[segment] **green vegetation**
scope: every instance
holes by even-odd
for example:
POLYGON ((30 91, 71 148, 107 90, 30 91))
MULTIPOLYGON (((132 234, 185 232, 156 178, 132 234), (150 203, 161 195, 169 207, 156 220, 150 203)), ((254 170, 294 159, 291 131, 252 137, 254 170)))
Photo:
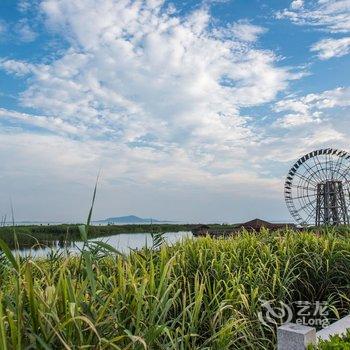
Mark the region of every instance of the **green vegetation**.
MULTIPOLYGON (((81 241, 81 236, 79 230, 79 225, 27 225, 29 226, 0 227, 0 239, 4 240, 11 248, 15 248, 14 231, 16 232, 18 243, 20 247, 32 247, 33 245, 40 244, 51 246, 54 242, 58 242, 63 246, 67 242, 81 241)), ((103 237, 123 233, 135 233, 158 232, 169 232, 190 231, 197 225, 183 224, 144 224, 140 225, 118 225, 96 226, 89 226, 89 238, 103 237)), ((214 224, 209 227, 217 232, 226 232, 234 229, 235 225, 224 225, 214 224)))
MULTIPOLYGON (((1 258, 0 271, 0 349, 221 349, 273 349, 276 342, 275 327, 262 325, 257 316, 262 300, 279 300, 288 304, 300 300, 313 301, 320 300, 329 302, 333 309, 333 316, 342 316, 348 312, 350 304, 350 240, 345 234, 327 233, 319 234, 287 231, 273 233, 266 231, 256 234, 242 232, 231 238, 217 239, 206 237, 190 240, 171 246, 162 245, 158 250, 146 249, 123 256, 105 244, 93 244, 87 242, 88 233, 81 227, 82 236, 85 241, 84 252, 79 256, 67 257, 53 253, 46 259, 34 260, 12 256, 8 248, 1 242, 4 253, 1 258)), ((155 240, 157 247, 162 243, 158 236, 155 240)))
POLYGON ((350 348, 350 329, 346 332, 348 333, 343 336, 336 335, 332 337, 329 341, 321 341, 316 345, 318 346, 312 346, 311 345, 310 350, 314 349, 323 350, 349 350, 350 348))

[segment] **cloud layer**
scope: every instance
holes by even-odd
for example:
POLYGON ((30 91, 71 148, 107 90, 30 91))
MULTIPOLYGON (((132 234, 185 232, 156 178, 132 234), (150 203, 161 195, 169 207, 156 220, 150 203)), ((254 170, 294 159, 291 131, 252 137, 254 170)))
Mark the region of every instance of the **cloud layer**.
MULTIPOLYGON (((28 76, 29 87, 20 95, 21 106, 37 111, 33 114, 1 109, 0 113, 5 118, 45 129, 52 132, 84 140, 103 140, 118 145, 122 153, 115 153, 115 159, 126 158, 125 148, 134 152, 144 152, 152 157, 170 158, 175 163, 186 159, 199 169, 207 165, 208 176, 228 171, 226 162, 239 154, 244 158, 244 149, 256 139, 248 118, 240 113, 241 108, 259 105, 273 100, 295 77, 287 68, 277 67, 278 60, 272 51, 256 49, 254 43, 265 30, 246 21, 240 21, 230 26, 212 28, 208 10, 200 9, 184 17, 177 16, 160 1, 146 2, 118 1, 90 1, 46 0, 39 5, 48 28, 64 37, 69 46, 62 56, 50 62, 34 65, 27 62, 2 59, 0 65, 6 72, 21 76, 28 76)), ((165 166, 155 177, 158 182, 160 173, 167 179, 170 175, 165 166)), ((193 168, 191 177, 197 172, 193 168)))
POLYGON ((350 107, 350 88, 336 88, 336 89, 323 92, 319 94, 309 94, 300 98, 282 100, 276 103, 274 110, 277 112, 293 112, 276 120, 276 125, 283 127, 292 127, 312 123, 320 123, 328 119, 322 114, 326 110, 333 109, 339 107, 350 107))
POLYGON ((350 37, 346 37, 339 39, 324 39, 318 42, 311 47, 311 51, 316 52, 318 57, 322 60, 326 60, 335 57, 340 57, 349 54, 350 50, 350 37))
MULTIPOLYGON (((132 193, 137 199, 142 191, 164 198, 170 192, 174 198, 191 194, 194 199, 198 193, 235 197, 236 209, 249 198, 282 199, 281 191, 284 173, 291 161, 304 152, 335 142, 340 146, 346 145, 347 125, 337 114, 341 108, 348 111, 350 98, 349 88, 342 87, 313 94, 291 94, 291 82, 303 77, 303 72, 284 66, 284 59, 270 50, 261 48, 259 39, 269 31, 245 18, 222 26, 206 6, 185 15, 163 1, 93 0, 44 0, 35 3, 38 18, 55 40, 60 39, 60 49, 35 62, 0 56, 0 69, 24 83, 18 98, 18 108, 0 108, 2 146, 0 156, 6 163, 2 175, 3 182, 19 186, 24 194, 38 178, 49 189, 65 184, 89 187, 93 184, 98 170, 102 169, 102 187, 110 192, 120 188, 120 196, 132 193), (268 108, 267 116, 261 117, 255 107, 268 108)), ((346 11, 347 2, 322 1, 305 4, 300 0, 295 0, 278 17, 290 19, 293 23, 313 26, 340 35, 347 32, 346 11)), ((345 38, 327 39, 315 44, 312 49, 323 60, 348 53, 348 44, 345 38)), ((22 31, 22 40, 29 42, 36 39, 36 32, 31 33, 22 31)), ((17 28, 32 30, 27 21, 21 21, 17 28)), ((28 1, 21 1, 20 11, 28 11, 28 1)))
POLYGON ((286 18, 293 22, 294 24, 312 27, 322 30, 331 34, 337 34, 338 37, 331 37, 323 39, 316 43, 311 47, 311 51, 317 52, 318 57, 323 60, 329 59, 333 57, 338 57, 346 55, 350 52, 350 36, 344 36, 339 38, 339 36, 350 33, 350 0, 311 0, 313 1, 294 0, 291 3, 289 8, 277 13, 277 18, 281 19, 286 18))
POLYGON ((294 23, 300 25, 307 25, 316 27, 327 30, 333 33, 342 33, 350 31, 350 0, 313 0, 307 1, 295 0, 292 1, 289 9, 285 9, 277 14, 279 18, 288 18, 294 23))

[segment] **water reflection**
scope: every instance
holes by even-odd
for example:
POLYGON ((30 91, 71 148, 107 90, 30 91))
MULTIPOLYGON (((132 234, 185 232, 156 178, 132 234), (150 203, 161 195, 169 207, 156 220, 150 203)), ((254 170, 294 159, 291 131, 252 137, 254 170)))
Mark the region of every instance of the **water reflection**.
MULTIPOLYGON (((152 238, 150 233, 126 233, 124 234, 120 234, 104 237, 92 239, 89 241, 102 241, 109 244, 121 252, 128 254, 132 249, 140 249, 146 246, 152 246, 152 238)), ((41 257, 46 257, 47 255, 52 249, 72 253, 76 255, 83 246, 83 242, 50 241, 49 240, 45 246, 38 245, 28 248, 21 249, 17 252, 22 256, 41 257)), ((167 244, 171 244, 193 236, 191 232, 168 232, 164 234, 164 239, 167 244)))

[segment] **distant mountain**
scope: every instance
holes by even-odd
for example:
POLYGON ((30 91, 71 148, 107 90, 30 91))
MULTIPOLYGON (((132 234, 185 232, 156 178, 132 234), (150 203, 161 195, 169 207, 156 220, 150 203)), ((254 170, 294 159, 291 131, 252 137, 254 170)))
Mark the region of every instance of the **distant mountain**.
POLYGON ((133 215, 127 215, 129 216, 112 217, 101 220, 96 221, 94 222, 105 223, 125 224, 129 224, 148 223, 156 223, 163 222, 156 219, 148 218, 141 218, 137 216, 133 215))

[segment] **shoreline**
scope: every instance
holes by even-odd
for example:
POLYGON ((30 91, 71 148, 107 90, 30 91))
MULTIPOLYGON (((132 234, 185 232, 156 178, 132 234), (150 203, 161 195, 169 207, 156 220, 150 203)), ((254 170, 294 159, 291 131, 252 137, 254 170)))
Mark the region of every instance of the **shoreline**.
MULTIPOLYGON (((8 226, 0 227, 0 238, 13 249, 18 241, 18 247, 29 247, 40 244, 49 245, 53 242, 60 242, 65 243, 81 241, 82 240, 78 224, 62 224, 58 225, 30 225, 8 226)), ((169 232, 193 231, 201 225, 195 224, 128 224, 124 225, 93 225, 89 226, 88 235, 89 239, 106 237, 121 234, 154 233, 169 232)), ((236 225, 217 224, 207 225, 216 232, 223 232, 233 231, 236 227, 236 225)))

